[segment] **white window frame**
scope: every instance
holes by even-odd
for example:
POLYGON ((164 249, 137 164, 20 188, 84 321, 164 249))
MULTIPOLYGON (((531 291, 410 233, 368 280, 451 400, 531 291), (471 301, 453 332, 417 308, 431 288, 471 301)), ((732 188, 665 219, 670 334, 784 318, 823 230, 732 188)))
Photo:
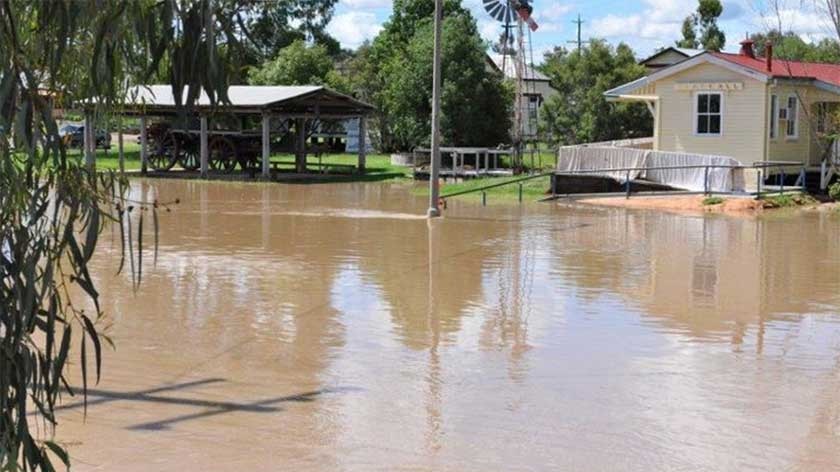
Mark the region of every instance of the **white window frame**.
POLYGON ((702 90, 694 93, 693 98, 693 107, 694 111, 692 115, 692 127, 694 136, 699 137, 719 137, 723 136, 724 124, 724 93, 717 91, 702 90), (700 115, 698 104, 698 99, 700 95, 716 95, 719 97, 720 107, 720 112, 716 114, 712 113, 704 113, 704 115, 720 115, 720 129, 718 133, 712 133, 708 132, 704 133, 699 133, 698 119, 700 115))
POLYGON ((799 136, 799 115, 798 111, 799 105, 799 98, 795 95, 788 95, 786 106, 788 110, 787 115, 787 119, 785 133, 785 139, 790 140, 796 140, 799 136), (795 106, 791 107, 791 99, 795 100, 795 106), (790 133, 791 123, 793 126, 793 133, 790 133))
POLYGON ((769 139, 774 140, 777 138, 778 130, 779 118, 778 97, 775 93, 770 96, 770 102, 769 139))

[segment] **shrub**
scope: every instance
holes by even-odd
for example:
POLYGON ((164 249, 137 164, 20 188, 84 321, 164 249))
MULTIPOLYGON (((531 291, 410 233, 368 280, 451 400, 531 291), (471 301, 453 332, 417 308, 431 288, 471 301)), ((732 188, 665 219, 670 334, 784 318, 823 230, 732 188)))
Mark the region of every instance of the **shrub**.
POLYGON ((705 206, 717 205, 722 203, 726 200, 724 198, 717 196, 711 196, 703 199, 702 204, 705 206))
POLYGON ((831 198, 836 201, 840 200, 840 182, 833 183, 835 184, 830 185, 828 189, 828 193, 831 198))

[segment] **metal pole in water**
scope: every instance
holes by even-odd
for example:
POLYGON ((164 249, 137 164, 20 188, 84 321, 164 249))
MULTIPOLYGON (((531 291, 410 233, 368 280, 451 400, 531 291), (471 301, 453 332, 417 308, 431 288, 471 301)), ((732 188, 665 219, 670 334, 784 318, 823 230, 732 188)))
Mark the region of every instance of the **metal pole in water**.
POLYGON ((482 206, 486 206, 486 192, 482 191, 482 206))
POLYGON ((441 161, 440 150, 440 132, 439 125, 440 121, 441 69, 441 47, 443 4, 443 0, 435 0, 434 34, 433 69, 432 114, 431 118, 432 124, 431 142, 430 195, 429 209, 427 213, 428 217, 435 217, 440 216, 439 201, 439 169, 441 161))
POLYGON ((523 200, 523 184, 520 183, 518 186, 518 201, 521 203, 523 200))

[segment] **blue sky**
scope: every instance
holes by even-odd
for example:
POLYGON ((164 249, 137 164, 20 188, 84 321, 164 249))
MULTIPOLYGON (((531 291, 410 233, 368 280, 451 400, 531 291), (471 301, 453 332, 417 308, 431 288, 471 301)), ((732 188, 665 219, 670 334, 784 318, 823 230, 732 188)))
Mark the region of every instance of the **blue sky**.
MULTIPOLYGON (((533 0, 534 16, 541 28, 531 36, 535 62, 541 62, 542 53, 558 45, 572 46, 566 42, 576 37, 576 26, 572 23, 579 13, 584 21, 582 38, 601 37, 612 43, 624 42, 629 44, 640 57, 645 57, 660 47, 673 44, 680 36, 681 21, 697 7, 697 0, 584 0, 577 1, 533 0)), ((737 51, 739 42, 747 32, 765 31, 781 22, 783 29, 796 31, 808 40, 816 40, 832 34, 823 14, 815 10, 819 0, 723 0, 724 12, 719 23, 727 36, 727 51, 737 51)), ((339 0, 334 16, 328 27, 329 32, 339 40, 344 47, 355 48, 364 40, 374 37, 391 13, 392 0, 339 0)), ((497 38, 500 31, 499 25, 484 12, 481 0, 462 0, 462 4, 473 12, 482 35, 489 40, 497 38)))

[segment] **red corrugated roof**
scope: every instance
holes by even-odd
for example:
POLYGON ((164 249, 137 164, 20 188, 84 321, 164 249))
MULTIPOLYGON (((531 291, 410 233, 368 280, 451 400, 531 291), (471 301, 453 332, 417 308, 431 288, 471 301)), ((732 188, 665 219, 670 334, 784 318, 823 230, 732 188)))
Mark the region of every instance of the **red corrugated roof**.
POLYGON ((800 78, 815 79, 835 85, 840 87, 840 64, 814 63, 791 61, 776 59, 772 59, 772 72, 767 72, 765 58, 751 58, 745 55, 728 53, 710 52, 714 56, 745 67, 773 78, 800 78))

